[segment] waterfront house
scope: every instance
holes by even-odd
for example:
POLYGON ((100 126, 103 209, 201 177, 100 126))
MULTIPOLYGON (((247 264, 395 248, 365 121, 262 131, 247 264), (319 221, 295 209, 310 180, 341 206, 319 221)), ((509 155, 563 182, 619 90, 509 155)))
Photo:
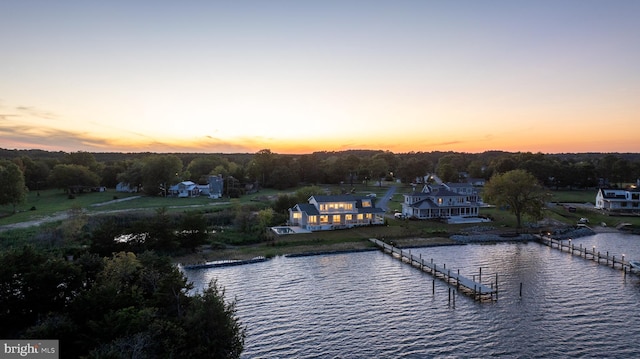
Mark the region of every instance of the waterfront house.
POLYGON ((404 200, 402 204, 402 214, 404 218, 421 219, 445 219, 449 222, 474 222, 484 221, 478 217, 480 205, 480 198, 475 188, 470 183, 447 183, 440 185, 425 185, 420 192, 415 191, 408 194, 404 194, 404 200))
POLYGON ((308 203, 297 204, 293 207, 289 209, 289 225, 294 226, 298 226, 306 230, 315 231, 339 229, 350 228, 360 226, 379 225, 384 223, 384 210, 375 206, 375 198, 366 196, 342 195, 318 195, 309 197, 308 203))
POLYGON ((633 186, 626 189, 617 189, 601 188, 597 191, 595 208, 597 209, 615 212, 629 213, 640 212, 640 190, 637 186, 633 186))

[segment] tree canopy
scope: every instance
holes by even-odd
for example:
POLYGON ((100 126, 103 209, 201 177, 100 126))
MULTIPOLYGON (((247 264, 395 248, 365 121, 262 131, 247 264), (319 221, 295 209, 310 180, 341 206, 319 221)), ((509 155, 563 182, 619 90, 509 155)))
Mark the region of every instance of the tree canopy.
POLYGON ((543 208, 548 195, 546 191, 532 174, 522 169, 518 169, 502 173, 495 174, 486 184, 483 193, 483 198, 485 202, 501 206, 506 205, 509 209, 517 218, 517 227, 521 228, 521 220, 523 215, 528 215, 538 220, 541 217, 543 208))
POLYGON ((6 161, 0 161, 0 205, 11 204, 13 207, 14 214, 16 210, 16 205, 24 201, 26 194, 26 190, 24 176, 19 167, 14 163, 4 160, 6 161))
POLYGON ((224 291, 213 282, 200 293, 189 295, 192 286, 168 258, 148 252, 138 255, 128 252, 120 252, 103 259, 95 255, 84 254, 72 262, 43 253, 31 247, 0 252, 0 334, 4 338, 55 338, 60 339, 63 357, 154 358, 239 358, 244 346, 245 330, 236 316, 235 302, 225 302, 224 291))

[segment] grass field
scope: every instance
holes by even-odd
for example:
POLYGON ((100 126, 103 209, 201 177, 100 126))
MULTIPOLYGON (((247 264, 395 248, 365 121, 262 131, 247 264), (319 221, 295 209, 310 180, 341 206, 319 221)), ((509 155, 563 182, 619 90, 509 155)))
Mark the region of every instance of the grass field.
MULTIPOLYGON (((210 199, 206 197, 188 198, 167 198, 140 196, 136 194, 119 193, 112 190, 105 192, 95 192, 80 194, 71 199, 61 190, 48 190, 29 193, 25 202, 17 207, 18 212, 13 215, 11 206, 0 206, 0 226, 4 225, 37 220, 76 208, 81 208, 90 213, 125 210, 165 208, 169 211, 203 210, 250 203, 259 208, 266 205, 279 194, 293 194, 295 189, 280 191, 268 189, 236 199, 210 199)), ((611 227, 625 221, 640 226, 640 218, 630 217, 611 217, 594 210, 587 203, 595 203, 595 190, 583 191, 575 191, 552 191, 551 203, 572 203, 581 204, 585 206, 576 206, 576 212, 569 212, 560 205, 553 206, 546 210, 545 216, 569 224, 575 224, 582 217, 588 218, 591 224, 605 223, 611 227)), ((440 224, 436 222, 410 221, 396 221, 390 218, 388 221, 393 230, 402 232, 387 234, 392 237, 416 235, 428 236, 432 233, 455 230, 455 226, 440 224)), ((495 220, 490 225, 502 228, 516 228, 515 218, 510 212, 494 208, 482 208, 479 213, 484 216, 490 216, 495 220)), ((356 184, 354 188, 356 194, 363 195, 374 193, 379 197, 385 194, 391 184, 387 183, 382 186, 356 184)), ((399 185, 395 194, 389 203, 389 213, 400 210, 403 199, 403 194, 411 191, 411 186, 399 185)), ((335 194, 351 186, 322 186, 335 194)), ((334 232, 344 240, 344 233, 334 232)))

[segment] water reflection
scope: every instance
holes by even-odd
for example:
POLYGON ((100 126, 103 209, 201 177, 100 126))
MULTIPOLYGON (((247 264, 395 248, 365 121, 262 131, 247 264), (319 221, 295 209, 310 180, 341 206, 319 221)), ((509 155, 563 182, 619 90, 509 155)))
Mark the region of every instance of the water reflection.
MULTIPOLYGON (((359 358, 372 357, 481 357, 492 356, 546 358, 578 356, 599 357, 640 356, 634 338, 640 337, 640 328, 634 324, 640 321, 640 277, 632 275, 532 242, 528 243, 442 247, 412 249, 412 253, 442 263, 466 276, 477 274, 481 266, 483 277, 498 274, 500 291, 497 303, 478 303, 463 295, 457 295, 455 309, 448 300, 448 285, 436 279, 434 295, 431 276, 380 252, 370 252, 297 258, 277 257, 270 261, 251 265, 186 272, 199 289, 214 277, 226 288, 227 297, 238 299, 238 314, 248 330, 244 357, 285 357, 294 358, 339 357, 359 358), (523 287, 522 298, 519 294, 521 282, 523 287)), ((609 234, 573 239, 585 245, 640 258, 640 237, 609 234)))

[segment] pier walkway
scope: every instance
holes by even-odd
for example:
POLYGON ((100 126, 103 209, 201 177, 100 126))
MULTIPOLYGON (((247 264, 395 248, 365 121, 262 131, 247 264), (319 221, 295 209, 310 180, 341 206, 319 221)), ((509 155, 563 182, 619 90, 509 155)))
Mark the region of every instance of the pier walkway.
POLYGON ((589 249, 579 244, 579 246, 575 246, 570 239, 561 240, 542 235, 536 235, 539 242, 552 248, 560 250, 562 252, 566 252, 572 255, 581 257, 598 263, 604 265, 609 266, 614 269, 621 269, 625 274, 630 273, 638 273, 635 271, 631 271, 631 267, 628 261, 625 261, 625 256, 623 255, 617 258, 615 255, 610 255, 608 251, 605 253, 597 252, 595 247, 589 249))
POLYGON ((490 300, 497 300, 497 295, 498 291, 497 284, 497 273, 495 277, 496 282, 488 285, 482 283, 482 267, 476 279, 475 274, 472 279, 460 275, 459 270, 453 272, 444 265, 440 266, 433 263, 433 259, 427 262, 420 256, 412 255, 410 251, 400 249, 374 238, 370 238, 369 240, 391 256, 409 264, 425 272, 432 274, 434 278, 438 278, 444 281, 449 285, 458 289, 458 291, 470 296, 475 300, 481 301, 490 300))

